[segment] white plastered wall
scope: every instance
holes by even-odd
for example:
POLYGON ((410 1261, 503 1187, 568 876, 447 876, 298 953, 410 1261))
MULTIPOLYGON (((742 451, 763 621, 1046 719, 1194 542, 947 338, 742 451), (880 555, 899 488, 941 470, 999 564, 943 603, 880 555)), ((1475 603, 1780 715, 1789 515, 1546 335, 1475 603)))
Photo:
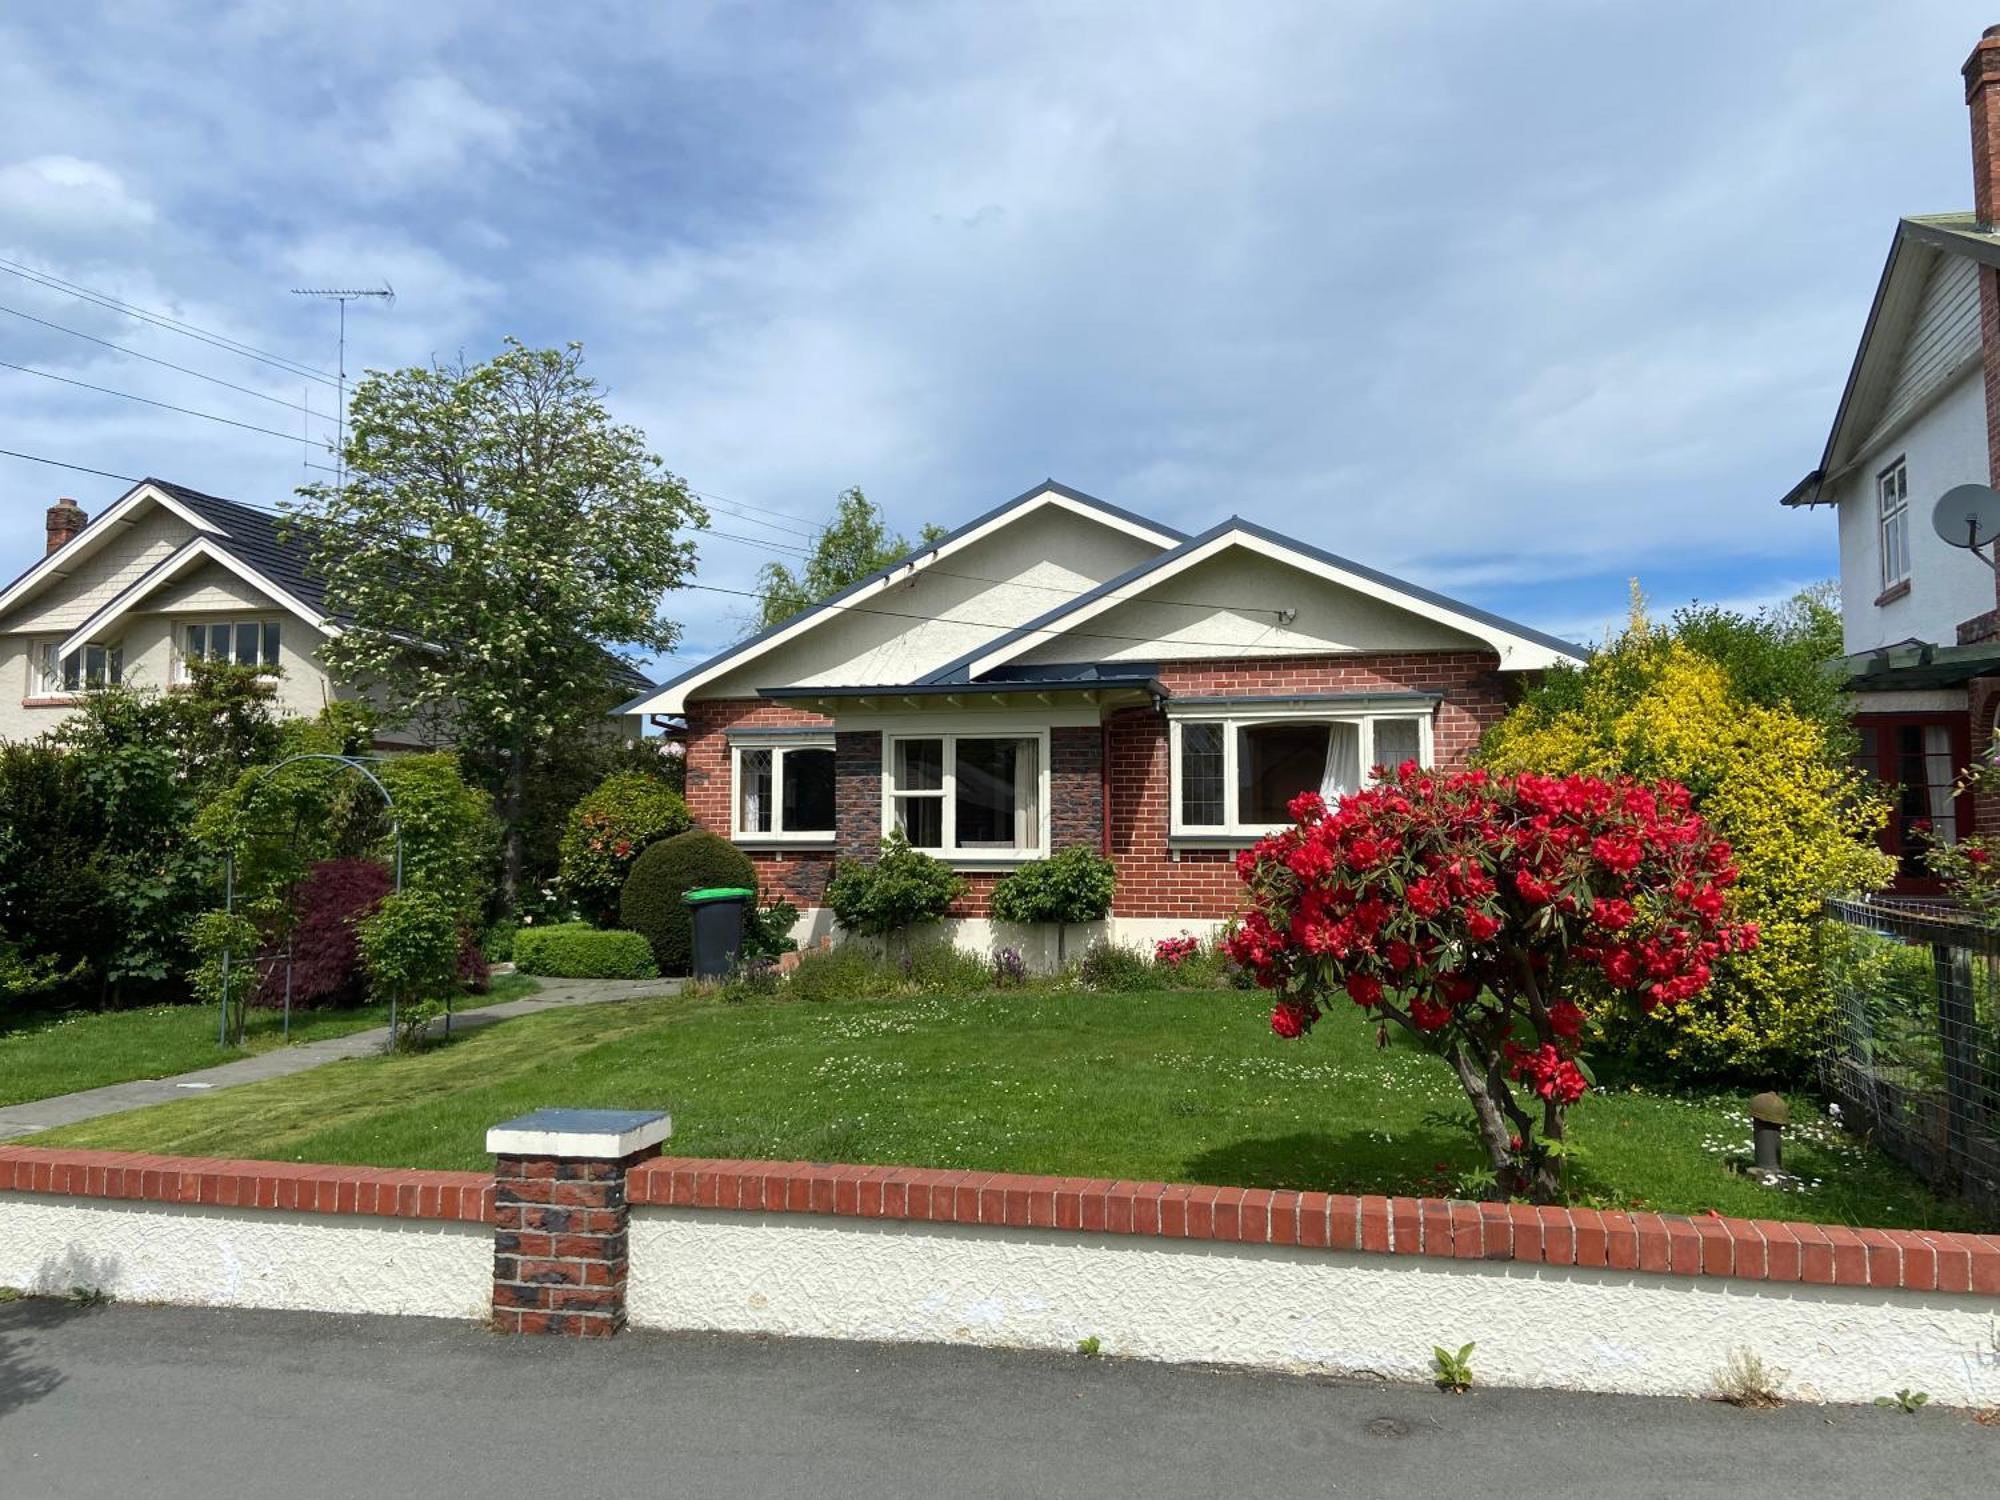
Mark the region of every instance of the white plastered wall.
POLYGON ((698 688, 700 698, 748 697, 771 685, 867 685, 908 682, 1153 556, 1161 549, 1120 528, 1058 506, 1045 506, 887 589, 858 602, 862 607, 830 618, 793 640, 698 688))
POLYGON ((1490 650, 1485 643, 1421 616, 1238 546, 1185 570, 1080 625, 1075 633, 1044 640, 1015 659, 1021 664, 1080 660, 1147 661, 1243 656, 1424 650, 1490 650), (1278 611, 1294 611, 1293 619, 1281 622, 1278 611))
POLYGON ((1421 1380, 1429 1377, 1431 1347, 1477 1341, 1472 1364, 1482 1384, 1692 1396, 1712 1394, 1715 1373, 1735 1349, 1748 1349, 1784 1371, 1783 1391, 1800 1400, 1863 1402, 1903 1387, 1926 1390, 1939 1403, 1973 1406, 2000 1404, 2000 1360, 1993 1299, 1513 1265, 1038 1230, 649 1208, 632 1213, 629 1312, 634 1327, 1070 1350, 1090 1336, 1110 1355, 1421 1380))
POLYGON ((490 1305, 493 1258, 492 1230, 487 1224, 139 1203, 0 1193, 0 1285, 55 1296, 79 1287, 98 1288, 121 1300, 205 1306, 484 1318, 490 1305))
MULTIPOLYGON (((1016 950, 1031 971, 1051 972, 1063 961, 1074 963, 1095 947, 1120 946, 1151 954, 1155 944, 1162 939, 1191 936, 1205 941, 1215 939, 1224 924, 1213 919, 1134 918, 1114 917, 1100 922, 1071 924, 1059 934, 1055 924, 1006 924, 986 918, 951 918, 917 932, 914 942, 948 942, 962 951, 989 960, 1006 947, 1016 950)), ((790 931, 800 950, 816 949, 822 942, 871 941, 864 938, 850 938, 836 925, 830 907, 804 908, 790 931)))

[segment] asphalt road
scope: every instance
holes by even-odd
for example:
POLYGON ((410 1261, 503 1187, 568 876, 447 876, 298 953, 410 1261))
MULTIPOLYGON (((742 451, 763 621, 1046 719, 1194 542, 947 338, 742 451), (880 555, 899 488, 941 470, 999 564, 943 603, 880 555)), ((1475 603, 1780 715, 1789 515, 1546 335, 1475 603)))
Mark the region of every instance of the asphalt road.
POLYGON ((630 1334, 604 1345, 499 1337, 470 1325, 425 1321, 24 1301, 0 1307, 0 1495, 12 1500, 430 1497, 643 1497, 1408 1496, 1993 1496, 2000 1471, 2000 1432, 1957 1412, 1801 1407, 1756 1414, 1702 1402, 1488 1390, 1454 1398, 1416 1388, 970 1349, 630 1334))

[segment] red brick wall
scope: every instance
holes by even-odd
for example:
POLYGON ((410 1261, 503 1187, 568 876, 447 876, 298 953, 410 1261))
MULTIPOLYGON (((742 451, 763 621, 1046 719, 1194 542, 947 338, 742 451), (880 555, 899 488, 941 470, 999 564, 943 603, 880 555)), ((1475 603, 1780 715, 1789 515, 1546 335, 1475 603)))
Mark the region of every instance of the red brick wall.
MULTIPOLYGON (((700 701, 687 706, 687 802, 696 824, 727 839, 732 831, 731 759, 727 731, 739 727, 832 729, 831 721, 822 716, 757 699, 700 701)), ((747 851, 756 869, 761 901, 768 902, 781 897, 802 908, 821 906, 834 857, 832 851, 812 850, 747 851)))
MULTIPOLYGON (((1232 850, 1197 849, 1169 857, 1169 759, 1165 716, 1149 708, 1118 712, 1105 727, 1058 728, 1051 735, 1051 818, 1055 848, 1078 843, 1107 848, 1120 870, 1114 916, 1207 922, 1227 917, 1237 909, 1241 893, 1232 850), (1104 765, 1108 753, 1110 794, 1106 808, 1104 765)), ((1461 766, 1482 732, 1506 711, 1504 685, 1493 654, 1431 652, 1262 660, 1190 661, 1164 665, 1159 677, 1174 695, 1262 697, 1271 695, 1415 691, 1443 695, 1432 732, 1437 764, 1461 766)), ((727 731, 734 726, 830 728, 825 718, 757 700, 699 702, 689 707, 688 800, 698 824, 727 836, 731 822, 727 731)), ((880 836, 880 734, 858 731, 837 736, 837 851, 864 857, 880 836)), ((821 904, 833 852, 752 852, 766 900, 781 893, 801 907, 821 904)), ((954 916, 985 917, 999 872, 968 872, 969 892, 951 909, 954 916)))

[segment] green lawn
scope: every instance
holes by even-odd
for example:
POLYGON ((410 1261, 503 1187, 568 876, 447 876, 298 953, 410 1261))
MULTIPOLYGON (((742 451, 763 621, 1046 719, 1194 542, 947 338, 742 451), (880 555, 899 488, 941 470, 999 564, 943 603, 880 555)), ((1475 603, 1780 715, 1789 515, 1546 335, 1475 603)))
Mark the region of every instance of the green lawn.
MULTIPOLYGON (((68 1013, 56 1016, 32 1015, 0 1020, 0 1106, 131 1080, 164 1077, 220 1064, 244 1055, 285 1045, 278 1012, 253 1011, 244 1050, 217 1045, 217 1012, 206 1006, 179 1005, 129 1011, 68 1013)), ((372 1006, 349 1010, 297 1011, 292 1018, 291 1041, 302 1042, 340 1036, 386 1023, 387 1006, 372 1006)), ((459 1001, 460 1008, 532 994, 536 983, 522 976, 504 975, 495 978, 492 995, 459 1001)))
MULTIPOLYGON (((675 1152, 692 1155, 920 1165, 1299 1188, 1441 1194, 1478 1165, 1465 1101, 1441 1063, 1407 1045, 1378 1048, 1373 1030, 1337 1013, 1303 1044, 1272 1037, 1262 998, 1230 991, 1108 995, 1011 992, 968 997, 733 1005, 702 997, 666 998, 529 1016, 412 1057, 372 1058, 49 1132, 34 1143, 353 1164, 483 1169, 486 1127, 540 1105, 669 1107, 676 1120, 675 1152)), ((1749 1128, 1738 1098, 1693 1100, 1619 1091, 1593 1096, 1573 1113, 1575 1202, 1893 1226, 1976 1227, 1960 1207, 1941 1203, 1865 1145, 1839 1134, 1806 1100, 1797 1099, 1787 1162, 1811 1184, 1800 1193, 1772 1193, 1728 1172, 1724 1158, 1747 1153, 1749 1128)))

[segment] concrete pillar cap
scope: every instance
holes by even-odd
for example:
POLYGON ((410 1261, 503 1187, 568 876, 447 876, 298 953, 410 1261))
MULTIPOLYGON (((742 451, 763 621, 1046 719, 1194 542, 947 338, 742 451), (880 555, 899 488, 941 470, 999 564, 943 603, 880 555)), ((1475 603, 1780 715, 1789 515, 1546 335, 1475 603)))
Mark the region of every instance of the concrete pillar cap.
POLYGON ((544 1108, 488 1129, 485 1149, 497 1155, 604 1160, 619 1160, 667 1140, 672 1132, 670 1115, 663 1111, 544 1108))

